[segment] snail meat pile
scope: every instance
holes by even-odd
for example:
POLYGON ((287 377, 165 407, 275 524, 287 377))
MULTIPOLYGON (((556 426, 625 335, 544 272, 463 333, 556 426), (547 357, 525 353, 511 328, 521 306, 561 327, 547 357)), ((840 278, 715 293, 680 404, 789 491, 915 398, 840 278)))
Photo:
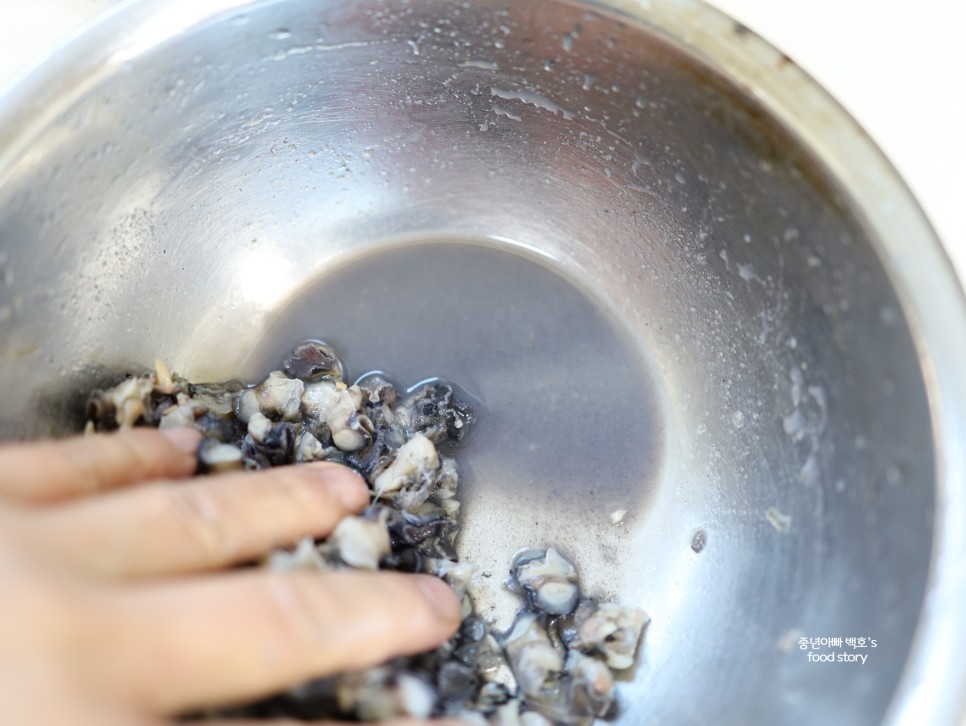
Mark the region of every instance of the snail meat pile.
POLYGON ((575 567, 554 548, 522 550, 512 561, 507 587, 521 595, 521 608, 508 632, 498 632, 477 613, 467 589, 477 568, 458 559, 455 543, 459 530, 458 470, 453 454, 476 420, 476 411, 451 384, 436 379, 404 392, 382 375, 370 375, 347 386, 342 362, 329 346, 312 342, 297 346, 274 373, 254 387, 239 383, 195 384, 174 375, 159 361, 153 372, 128 378, 114 388, 92 392, 88 405, 88 427, 102 431, 141 425, 163 427, 193 426, 204 435, 198 450, 199 471, 212 473, 321 461, 341 462, 364 476, 373 502, 360 516, 345 518, 325 540, 302 540, 295 548, 273 552, 263 564, 278 571, 360 569, 430 573, 445 580, 462 600, 462 624, 455 636, 437 649, 357 673, 347 673, 302 684, 272 698, 238 708, 218 711, 217 716, 376 720, 398 717, 454 716, 481 726, 586 726, 617 715, 615 673, 632 668, 648 615, 639 610, 587 597, 581 592, 575 567))

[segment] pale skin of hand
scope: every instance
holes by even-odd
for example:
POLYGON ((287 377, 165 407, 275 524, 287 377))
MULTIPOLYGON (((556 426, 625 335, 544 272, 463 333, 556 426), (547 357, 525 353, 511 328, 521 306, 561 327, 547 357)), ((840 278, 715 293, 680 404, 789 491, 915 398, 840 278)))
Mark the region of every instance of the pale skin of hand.
MULTIPOLYGON (((0 445, 0 723, 10 726, 61 724, 68 726, 164 726, 177 714, 202 707, 253 700, 314 677, 371 666, 396 656, 427 650, 450 638, 459 624, 459 601, 446 585, 432 576, 361 572, 289 573, 228 569, 307 536, 324 537, 342 517, 361 510, 370 502, 364 481, 346 468, 332 464, 315 464, 193 478, 198 433, 186 428, 168 431, 138 430, 52 442, 0 445)), ((427 722, 391 721, 392 726, 416 726, 427 722)), ((218 721, 219 726, 241 726, 242 721, 218 721)), ((437 726, 457 726, 451 721, 434 721, 437 726)))

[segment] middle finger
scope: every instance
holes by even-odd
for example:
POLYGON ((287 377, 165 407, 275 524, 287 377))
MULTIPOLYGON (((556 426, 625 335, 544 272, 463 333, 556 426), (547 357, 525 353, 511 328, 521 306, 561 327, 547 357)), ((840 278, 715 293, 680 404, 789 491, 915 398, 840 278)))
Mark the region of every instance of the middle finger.
POLYGON ((363 479, 344 466, 322 463, 285 467, 258 472, 241 472, 191 480, 187 483, 163 482, 41 511, 23 513, 23 531, 41 551, 98 574, 113 576, 144 576, 178 574, 209 570, 255 559, 274 548, 290 544, 305 536, 319 537, 328 534, 340 519, 365 507, 370 499, 363 479))

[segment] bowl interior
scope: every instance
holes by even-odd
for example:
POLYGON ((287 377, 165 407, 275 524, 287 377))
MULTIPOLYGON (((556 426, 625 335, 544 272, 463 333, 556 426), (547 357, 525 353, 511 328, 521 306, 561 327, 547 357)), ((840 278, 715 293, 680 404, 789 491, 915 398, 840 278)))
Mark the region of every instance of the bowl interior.
POLYGON ((643 606, 652 618, 637 668, 623 687, 621 724, 739 722, 872 724, 882 720, 912 643, 929 565, 935 478, 929 410, 915 346, 864 216, 830 172, 751 96, 659 28, 602 7, 549 0, 446 2, 277 0, 235 5, 195 23, 185 3, 144 3, 116 41, 117 20, 74 44, 91 67, 31 128, 19 129, 0 166, 2 387, 7 397, 0 429, 8 437, 75 429, 87 389, 161 357, 187 378, 212 380, 263 375, 295 341, 321 337, 338 345, 356 375, 379 367, 408 385, 433 374, 451 378, 483 402, 481 426, 464 453, 465 513, 462 555, 481 564, 478 600, 499 621, 513 605, 501 588, 509 558, 518 547, 555 543, 577 560, 586 589, 643 606), (866 649, 822 646, 814 652, 867 654, 866 663, 810 663, 802 638, 867 638, 866 649))

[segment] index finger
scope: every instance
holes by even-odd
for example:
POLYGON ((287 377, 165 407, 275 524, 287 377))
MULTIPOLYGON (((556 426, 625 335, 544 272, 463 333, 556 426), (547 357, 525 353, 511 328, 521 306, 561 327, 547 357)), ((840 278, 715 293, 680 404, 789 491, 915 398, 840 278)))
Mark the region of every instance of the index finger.
POLYGON ((189 476, 195 471, 197 461, 195 453, 200 439, 198 431, 187 428, 161 430, 133 429, 115 433, 75 437, 63 440, 7 444, 0 446, 0 470, 5 474, 0 480, 0 496, 23 503, 36 504, 59 502, 156 478, 181 478, 189 476))

